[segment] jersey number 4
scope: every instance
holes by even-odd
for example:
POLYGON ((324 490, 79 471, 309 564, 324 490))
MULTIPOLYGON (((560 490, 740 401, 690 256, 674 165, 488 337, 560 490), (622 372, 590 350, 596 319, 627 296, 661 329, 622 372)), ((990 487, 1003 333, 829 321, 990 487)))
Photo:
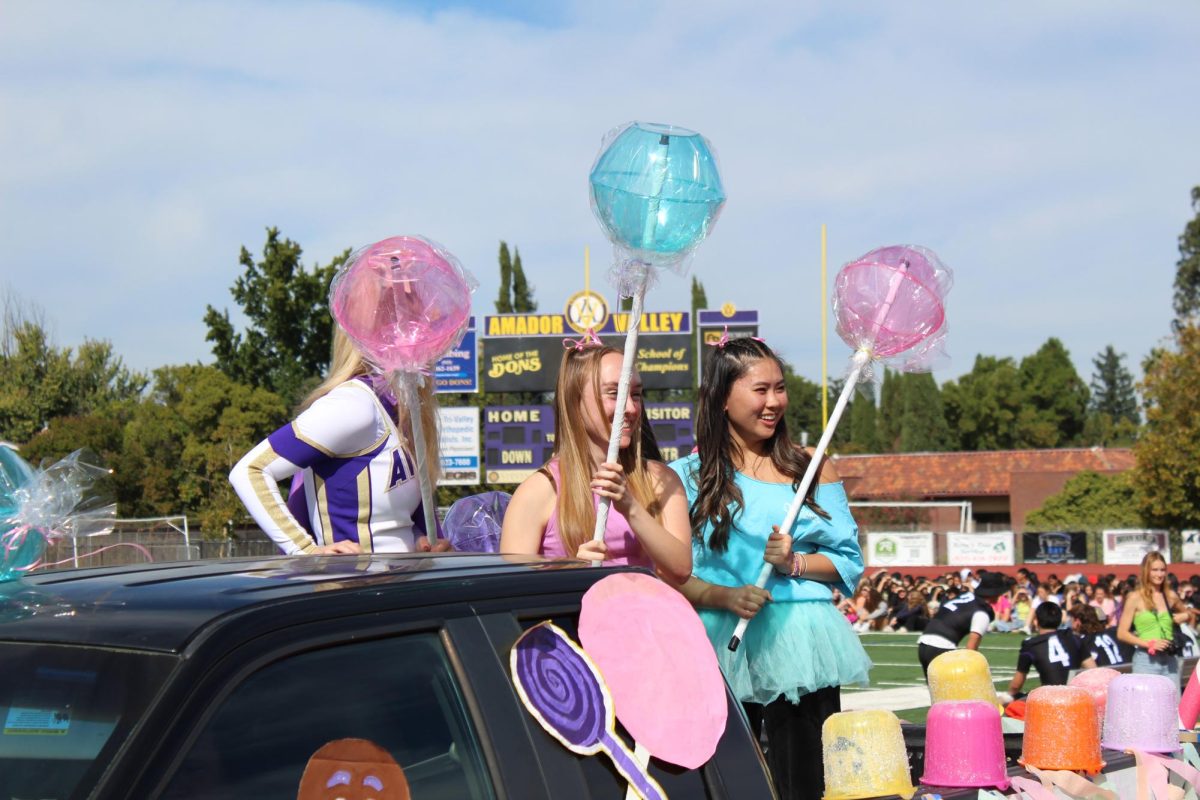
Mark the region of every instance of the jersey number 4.
POLYGON ((1071 661, 1069 656, 1063 647, 1059 638, 1056 635, 1048 640, 1048 655, 1051 662, 1059 664, 1068 669, 1071 667, 1071 661))

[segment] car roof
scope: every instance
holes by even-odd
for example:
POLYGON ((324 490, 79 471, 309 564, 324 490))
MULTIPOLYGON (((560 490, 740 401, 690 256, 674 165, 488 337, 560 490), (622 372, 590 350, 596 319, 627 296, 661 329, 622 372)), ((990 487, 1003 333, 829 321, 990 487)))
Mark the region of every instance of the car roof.
POLYGON ((198 631, 258 606, 274 605, 281 609, 306 603, 337 607, 341 613, 355 613, 356 598, 364 611, 435 605, 441 603, 582 591, 611 570, 588 568, 585 562, 510 555, 448 553, 344 556, 289 556, 189 561, 32 573, 18 580, 0 583, 0 641, 77 644, 180 653, 198 631))

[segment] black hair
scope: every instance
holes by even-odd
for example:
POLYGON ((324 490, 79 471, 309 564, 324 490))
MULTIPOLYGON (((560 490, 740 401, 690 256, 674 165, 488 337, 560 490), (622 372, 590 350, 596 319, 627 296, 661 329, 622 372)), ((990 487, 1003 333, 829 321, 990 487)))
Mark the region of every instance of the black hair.
POLYGON ((1055 601, 1045 601, 1038 605, 1035 614, 1038 627, 1044 629, 1057 629, 1062 623, 1063 615, 1061 607, 1055 601))

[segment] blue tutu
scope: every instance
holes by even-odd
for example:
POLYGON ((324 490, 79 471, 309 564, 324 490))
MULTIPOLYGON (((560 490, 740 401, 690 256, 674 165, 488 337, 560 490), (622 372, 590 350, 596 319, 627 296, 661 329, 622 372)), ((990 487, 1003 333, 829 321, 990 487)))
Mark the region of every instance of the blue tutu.
POLYGON ((868 684, 871 661, 845 617, 828 601, 774 602, 766 604, 751 621, 737 652, 729 652, 728 645, 739 618, 730 611, 705 608, 698 611, 717 654, 719 663, 733 692, 741 701, 768 704, 782 695, 795 704, 804 695, 825 687, 868 684))

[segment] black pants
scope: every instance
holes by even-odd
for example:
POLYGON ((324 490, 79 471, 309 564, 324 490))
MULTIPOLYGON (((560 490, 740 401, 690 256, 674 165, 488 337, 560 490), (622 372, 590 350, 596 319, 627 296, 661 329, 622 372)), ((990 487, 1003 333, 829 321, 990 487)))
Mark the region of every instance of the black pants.
POLYGON ((951 651, 943 648, 937 648, 927 644, 918 644, 918 657, 926 678, 928 680, 928 668, 933 659, 942 654, 951 651))
POLYGON ((824 790, 823 758, 821 732, 824 721, 831 715, 840 711, 840 688, 827 687, 802 696, 796 705, 781 697, 769 704, 743 703, 753 733, 761 740, 765 729, 767 762, 781 800, 821 800, 824 790))

